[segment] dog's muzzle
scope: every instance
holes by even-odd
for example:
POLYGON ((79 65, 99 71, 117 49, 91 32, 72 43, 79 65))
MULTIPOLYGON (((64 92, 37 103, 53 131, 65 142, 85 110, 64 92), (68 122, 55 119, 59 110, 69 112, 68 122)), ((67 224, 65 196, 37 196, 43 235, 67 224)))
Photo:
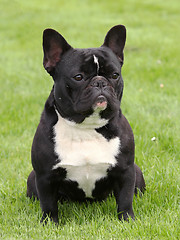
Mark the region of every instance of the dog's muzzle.
POLYGON ((94 87, 100 90, 101 90, 106 87, 108 86, 108 81, 102 76, 97 76, 93 78, 90 85, 92 86, 90 87, 94 87))
POLYGON ((106 109, 107 105, 107 99, 104 93, 106 90, 107 85, 108 87, 108 82, 105 77, 99 76, 97 76, 93 78, 90 85, 91 85, 91 87, 95 88, 98 93, 98 97, 97 97, 93 106, 94 110, 97 109, 103 110, 106 109))

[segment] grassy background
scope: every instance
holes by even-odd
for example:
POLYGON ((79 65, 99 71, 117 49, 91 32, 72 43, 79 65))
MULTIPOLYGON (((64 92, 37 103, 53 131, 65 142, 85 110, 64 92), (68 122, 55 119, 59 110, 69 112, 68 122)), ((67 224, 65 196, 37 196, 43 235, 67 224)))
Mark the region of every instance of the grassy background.
POLYGON ((180 66, 180 31, 179 27, 180 19, 179 9, 180 5, 179 0, 166 1, 162 0, 155 1, 151 0, 144 1, 132 0, 123 1, 95 0, 56 0, 46 1, 0 0, 0 156, 0 239, 119 239, 180 239, 179 203, 180 167, 179 159, 180 151, 180 129, 179 125, 180 113, 180 66), (129 223, 120 223, 117 219, 115 201, 113 197, 108 199, 107 202, 85 206, 76 203, 59 205, 59 213, 61 217, 60 226, 57 228, 50 223, 44 228, 39 222, 41 214, 39 202, 34 203, 26 197, 26 180, 31 169, 30 151, 33 136, 37 126, 42 109, 53 83, 42 67, 42 31, 49 26, 61 32, 73 47, 96 47, 102 44, 107 31, 116 24, 124 24, 127 28, 127 42, 125 52, 125 63, 123 67, 123 74, 125 86, 122 108, 133 129, 136 142, 136 162, 143 170, 147 186, 147 190, 142 199, 138 197, 134 199, 134 210, 137 220, 129 223), (157 141, 150 141, 154 136, 157 141))

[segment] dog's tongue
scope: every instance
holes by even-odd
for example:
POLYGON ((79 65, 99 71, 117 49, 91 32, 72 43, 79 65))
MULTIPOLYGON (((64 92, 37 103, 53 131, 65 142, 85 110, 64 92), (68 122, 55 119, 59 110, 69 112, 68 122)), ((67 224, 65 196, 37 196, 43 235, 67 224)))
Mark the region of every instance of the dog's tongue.
POLYGON ((95 107, 96 109, 99 108, 103 110, 107 107, 107 101, 105 97, 101 95, 97 98, 97 99, 95 103, 95 107))
POLYGON ((107 106, 107 102, 105 101, 101 102, 97 102, 96 105, 97 107, 104 108, 107 106))

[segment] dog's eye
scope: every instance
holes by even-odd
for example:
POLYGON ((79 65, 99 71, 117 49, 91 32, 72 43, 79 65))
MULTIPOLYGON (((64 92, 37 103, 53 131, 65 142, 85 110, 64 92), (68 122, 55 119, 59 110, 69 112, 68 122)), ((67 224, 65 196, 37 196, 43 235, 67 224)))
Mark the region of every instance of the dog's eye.
POLYGON ((118 73, 113 73, 112 78, 114 79, 118 79, 119 75, 118 73))
POLYGON ((76 81, 81 81, 83 78, 84 77, 80 74, 77 75, 73 77, 76 81))

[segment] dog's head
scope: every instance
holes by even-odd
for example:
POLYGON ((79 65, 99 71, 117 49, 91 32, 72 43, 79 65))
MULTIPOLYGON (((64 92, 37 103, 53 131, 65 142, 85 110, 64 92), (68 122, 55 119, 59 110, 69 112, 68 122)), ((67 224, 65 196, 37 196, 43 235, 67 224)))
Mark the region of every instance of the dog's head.
POLYGON ((44 57, 43 64, 45 69, 54 78, 54 94, 56 109, 63 118, 78 123, 82 123, 87 118, 97 112, 98 118, 107 120, 107 121, 115 116, 119 110, 123 89, 123 80, 121 74, 121 68, 123 64, 123 53, 126 37, 126 28, 122 25, 118 25, 110 29, 105 38, 103 45, 99 48, 77 49, 72 48, 63 37, 59 33, 52 29, 46 29, 43 34, 43 43, 44 57))

